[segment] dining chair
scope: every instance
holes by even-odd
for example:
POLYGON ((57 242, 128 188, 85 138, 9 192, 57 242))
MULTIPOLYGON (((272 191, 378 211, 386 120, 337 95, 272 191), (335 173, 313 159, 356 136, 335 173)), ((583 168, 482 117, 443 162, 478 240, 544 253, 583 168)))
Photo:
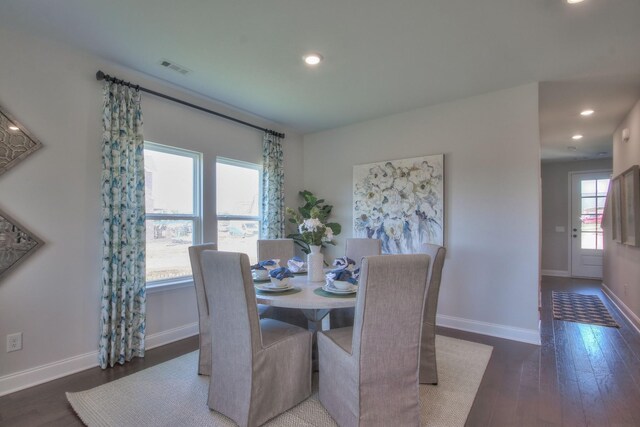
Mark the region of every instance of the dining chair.
POLYGON ((280 266, 287 267, 287 261, 295 256, 295 248, 293 239, 282 238, 284 239, 262 239, 257 241, 258 260, 260 261, 272 259, 280 259, 280 266))
MULTIPOLYGON (((211 340, 209 326, 210 311, 206 295, 206 290, 204 286, 202 268, 200 258, 201 253, 206 250, 217 250, 217 243, 206 243, 204 244, 194 245, 188 248, 196 296, 199 321, 199 354, 198 375, 210 375, 211 371, 211 340)), ((258 305, 258 312, 260 316, 264 315, 270 307, 262 304, 258 305)))
POLYGON ((436 331, 436 318, 442 272, 444 264, 446 252, 446 248, 438 245, 430 244, 422 244, 418 252, 429 255, 431 260, 428 276, 428 287, 423 317, 423 323, 420 356, 420 371, 419 375, 421 384, 438 384, 435 341, 436 331))
POLYGON ((255 302, 256 296, 251 275, 249 259, 246 254, 206 250, 201 255, 204 282, 208 303, 211 308, 210 321, 212 344, 212 375, 209 382, 208 407, 230 418, 241 426, 258 426, 296 405, 311 395, 311 355, 312 333, 304 329, 272 319, 259 319, 255 302))
MULTIPOLYGON (((287 267, 287 261, 295 256, 295 245, 293 239, 283 238, 279 239, 262 239, 257 241, 257 245, 258 261, 273 259, 280 259, 280 266, 287 267)), ((269 310, 263 314, 263 316, 293 324, 302 327, 306 327, 307 320, 299 309, 294 309, 278 307, 269 307, 269 310)))
MULTIPOLYGON (((355 261, 357 268, 361 266, 362 258, 366 256, 381 255, 381 239, 357 238, 347 238, 345 241, 345 256, 355 261)), ((338 328, 342 327, 353 326, 354 322, 354 308, 344 308, 340 309, 332 310, 330 314, 330 321, 331 327, 338 328)))
POLYGON ((427 284, 429 257, 424 254, 395 255, 364 257, 361 269, 361 278, 356 303, 355 326, 336 329, 318 333, 319 364, 319 400, 338 424, 343 427, 362 426, 420 426, 418 369, 423 309, 427 284))
POLYGON ((381 255, 381 239, 357 238, 347 238, 345 241, 345 256, 352 259, 356 262, 356 267, 360 267, 362 259, 364 256, 381 255))

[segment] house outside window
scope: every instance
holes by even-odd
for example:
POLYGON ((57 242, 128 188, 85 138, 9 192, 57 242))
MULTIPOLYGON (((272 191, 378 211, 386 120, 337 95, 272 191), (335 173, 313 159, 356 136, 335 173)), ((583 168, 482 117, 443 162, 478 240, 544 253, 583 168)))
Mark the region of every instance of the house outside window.
POLYGON ((240 252, 248 254, 252 263, 257 262, 257 241, 259 237, 261 221, 261 187, 262 167, 256 164, 218 157, 216 164, 216 200, 218 240, 218 249, 223 251, 240 252))
POLYGON ((146 244, 146 285, 156 286, 183 281, 190 281, 192 274, 188 251, 188 247, 202 242, 202 202, 201 171, 202 157, 201 153, 149 142, 145 142, 144 154, 145 160, 146 244))

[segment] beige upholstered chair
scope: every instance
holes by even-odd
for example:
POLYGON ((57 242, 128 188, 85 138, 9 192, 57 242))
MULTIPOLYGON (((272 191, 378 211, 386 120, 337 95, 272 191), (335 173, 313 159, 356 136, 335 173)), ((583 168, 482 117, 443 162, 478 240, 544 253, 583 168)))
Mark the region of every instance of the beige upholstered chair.
MULTIPOLYGON (((368 256, 381 255, 381 239, 355 238, 347 238, 345 244, 345 255, 356 262, 356 267, 360 267, 363 257, 368 256)), ((331 311, 330 316, 331 327, 334 328, 353 326, 354 320, 354 308, 344 308, 342 309, 336 309, 331 311)))
MULTIPOLYGON (((189 247, 189 254, 196 296, 199 320, 199 359, 198 374, 203 375, 210 375, 211 371, 211 340, 209 328, 209 321, 210 311, 206 296, 206 291, 204 287, 203 276, 200 260, 201 253, 205 250, 217 250, 217 243, 206 243, 204 244, 196 245, 189 247)), ((265 305, 258 305, 258 311, 261 316, 267 311, 269 307, 265 305)))
POLYGON ((262 240, 258 240, 257 243, 258 260, 280 259, 280 266, 287 267, 287 261, 295 256, 295 248, 293 239, 266 239, 262 240))
POLYGON ((362 258, 366 256, 379 255, 381 254, 381 239, 355 238, 347 238, 345 244, 345 256, 352 259, 356 262, 356 266, 359 267, 361 263, 362 258))
POLYGON ((241 426, 258 426, 294 406, 309 397, 311 393, 311 353, 312 333, 304 329, 271 319, 259 319, 255 302, 255 292, 251 275, 249 259, 246 254, 216 251, 204 251, 201 255, 204 282, 209 306, 212 343, 212 374, 209 387, 208 407, 230 418, 241 426))
POLYGON ((443 266, 445 261, 446 249, 441 246, 430 244, 423 244, 419 251, 430 256, 431 261, 428 278, 428 288, 423 317, 423 321, 420 362, 420 383, 425 384, 437 384, 438 380, 436 358, 435 337, 436 333, 436 317, 440 286, 443 266))
POLYGON ((320 371, 319 384, 319 399, 340 427, 365 426, 420 426, 418 373, 422 315, 428 276, 429 256, 422 254, 365 257, 363 261, 360 288, 358 292, 354 327, 342 328, 318 333, 318 340, 320 371))
MULTIPOLYGON (((280 259, 280 265, 286 268, 288 260, 295 256, 295 247, 293 239, 265 239, 257 241, 258 260, 280 259)), ((269 307, 269 309, 263 313, 264 317, 268 317, 296 325, 302 327, 306 327, 307 321, 301 311, 297 309, 284 308, 278 307, 269 307)))
POLYGON ((204 243, 206 244, 196 245, 189 247, 189 254, 196 296, 199 320, 199 359, 198 374, 203 375, 211 375, 211 337, 209 329, 209 308, 204 287, 203 276, 200 260, 200 254, 205 250, 217 250, 217 243, 204 243))

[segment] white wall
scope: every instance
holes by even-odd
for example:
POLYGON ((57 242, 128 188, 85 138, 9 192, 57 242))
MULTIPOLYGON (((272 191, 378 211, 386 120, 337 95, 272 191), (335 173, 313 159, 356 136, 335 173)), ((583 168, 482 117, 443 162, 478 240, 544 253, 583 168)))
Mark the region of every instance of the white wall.
MULTIPOLYGON (((610 295, 623 311, 640 330, 640 246, 635 247, 619 244, 610 239, 611 234, 605 229, 606 242, 605 247, 603 271, 603 281, 610 295)), ((640 164, 640 100, 616 130, 613 137, 613 171, 615 177, 634 165, 640 164), (624 128, 630 129, 630 139, 627 143, 622 141, 621 133, 624 128)))
POLYGON ((344 232, 338 238, 339 246, 327 251, 330 258, 344 252, 344 239, 352 235, 352 165, 441 153, 445 153, 445 244, 448 250, 440 296, 439 323, 460 328, 527 341, 539 342, 537 305, 540 221, 539 216, 540 149, 538 123, 538 84, 524 86, 386 117, 304 137, 304 186, 335 206, 333 219, 342 224, 344 232))
MULTIPOLYGON (((290 130, 212 102, 159 81, 57 43, 0 29, 0 103, 42 142, 44 147, 0 178, 0 208, 16 218, 45 241, 45 245, 23 264, 0 282, 0 343, 8 333, 23 332, 23 350, 11 353, 0 350, 0 394, 54 376, 96 365, 100 295, 101 228, 99 194, 102 84, 95 80, 95 72, 99 69, 159 91, 280 131, 284 131, 286 204, 297 204, 297 192, 302 181, 302 138, 290 130)), ((261 161, 262 133, 143 93, 144 135, 147 140, 204 152, 205 241, 214 240, 215 185, 214 163, 217 155, 257 163, 261 161)), ((148 344, 155 345, 196 331, 197 312, 193 287, 148 294, 147 315, 148 344)))
POLYGON ((569 244, 569 233, 571 226, 568 222, 570 205, 569 200, 569 173, 593 170, 610 170, 612 166, 612 158, 591 160, 562 162, 547 162, 542 164, 542 257, 541 262, 543 273, 553 275, 566 276, 570 275, 569 244), (556 225, 565 227, 565 232, 559 232, 555 230, 556 225))

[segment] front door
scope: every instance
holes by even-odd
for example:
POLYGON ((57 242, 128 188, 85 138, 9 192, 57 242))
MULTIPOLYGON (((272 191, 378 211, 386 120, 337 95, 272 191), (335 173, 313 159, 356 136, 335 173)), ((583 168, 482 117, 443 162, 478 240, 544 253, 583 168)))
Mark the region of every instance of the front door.
POLYGON ((603 250, 604 239, 601 224, 611 173, 610 171, 603 172, 571 173, 571 219, 570 223, 571 229, 571 276, 575 277, 602 278, 603 250))

